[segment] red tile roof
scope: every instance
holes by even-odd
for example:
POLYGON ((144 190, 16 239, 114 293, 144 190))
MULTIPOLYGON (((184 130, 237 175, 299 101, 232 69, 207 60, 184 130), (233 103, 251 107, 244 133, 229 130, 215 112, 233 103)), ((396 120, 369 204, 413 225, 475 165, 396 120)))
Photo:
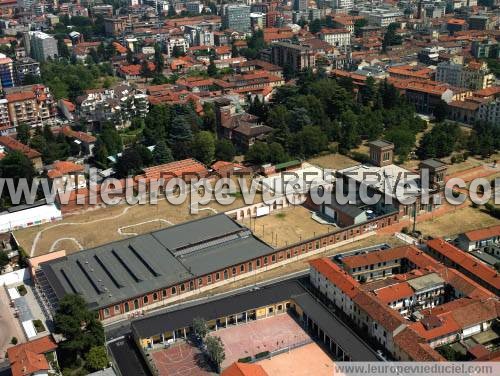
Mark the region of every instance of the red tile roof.
POLYGON ((65 136, 72 138, 74 138, 86 143, 93 143, 97 141, 96 137, 84 132, 72 130, 70 127, 67 126, 63 128, 63 132, 65 136))
POLYGON ((57 161, 53 163, 53 169, 48 170, 48 177, 52 179, 55 178, 60 177, 67 174, 79 172, 83 172, 84 171, 84 167, 75 163, 68 161, 57 161))
POLYGON ((7 98, 8 102, 15 102, 24 101, 28 100, 35 99, 35 93, 32 91, 21 91, 23 92, 18 92, 4 95, 6 100, 7 98))
POLYGON ((414 291, 411 287, 407 282, 403 282, 396 284, 378 289, 374 291, 378 299, 387 304, 401 299, 410 297, 414 295, 414 291))
POLYGON ((470 231, 465 233, 464 235, 471 241, 478 241, 500 236, 500 225, 495 225, 497 226, 492 226, 487 228, 470 231))
POLYGON ((51 336, 47 336, 12 347, 7 349, 8 358, 11 366, 12 376, 21 376, 30 375, 36 372, 50 369, 44 354, 53 351, 57 349, 57 345, 51 336))
POLYGON ((127 48, 122 45, 121 44, 117 42, 114 42, 112 43, 116 51, 120 54, 125 54, 127 52, 127 48))
POLYGON ((428 241, 427 243, 428 247, 440 254, 447 259, 463 268, 473 275, 485 282, 490 286, 500 291, 500 280, 499 273, 494 270, 471 255, 463 251, 442 239, 437 238, 428 241))
POLYGON ((221 376, 269 376, 262 367, 261 365, 257 364, 252 364, 235 362, 225 369, 221 374, 221 376))
POLYGON ((10 137, 6 136, 0 136, 0 145, 2 145, 8 149, 14 151, 18 151, 24 154, 27 158, 32 159, 36 158, 41 157, 41 155, 38 151, 33 149, 26 145, 10 137))
POLYGON ((325 257, 325 258, 316 259, 309 262, 310 266, 314 268, 340 289, 348 296, 352 299, 358 292, 359 283, 355 280, 347 273, 343 270, 336 264, 329 259, 330 258, 325 257))
POLYGON ((389 332, 392 332, 402 325, 406 325, 406 321, 400 314, 378 300, 376 296, 371 293, 363 291, 360 291, 353 299, 356 305, 380 325, 389 332))
POLYGON ((136 182, 139 179, 144 178, 148 180, 153 179, 158 179, 162 177, 166 180, 173 177, 182 178, 197 175, 203 177, 208 174, 207 168, 201 163, 193 159, 185 159, 183 160, 177 161, 155 166, 146 168, 144 168, 144 174, 135 177, 136 182))
POLYGON ((423 339, 413 330, 407 327, 396 335, 394 337, 394 341, 397 346, 401 349, 414 361, 444 361, 445 359, 435 350, 425 343, 422 343, 423 339))

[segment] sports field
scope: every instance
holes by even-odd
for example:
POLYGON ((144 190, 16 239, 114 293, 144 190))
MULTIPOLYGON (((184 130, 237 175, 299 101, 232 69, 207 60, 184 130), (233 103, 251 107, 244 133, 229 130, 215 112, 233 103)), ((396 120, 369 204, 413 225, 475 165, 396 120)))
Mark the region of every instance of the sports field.
POLYGON ((222 365, 222 370, 240 359, 259 354, 267 351, 271 352, 299 344, 305 343, 309 343, 311 340, 309 336, 293 318, 287 314, 281 314, 276 316, 249 322, 245 324, 228 327, 211 333, 212 336, 220 337, 224 345, 225 353, 226 357, 222 365))
POLYGON ((207 363, 205 357, 197 347, 185 342, 179 342, 168 348, 155 351, 150 354, 154 365, 158 371, 158 376, 203 376, 213 374, 211 368, 207 363))

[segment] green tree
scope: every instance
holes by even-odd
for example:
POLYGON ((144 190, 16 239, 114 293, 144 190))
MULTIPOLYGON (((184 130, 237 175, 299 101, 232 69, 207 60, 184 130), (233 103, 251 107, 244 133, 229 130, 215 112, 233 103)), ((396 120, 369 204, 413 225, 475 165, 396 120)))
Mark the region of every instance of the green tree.
POLYGON ((215 142, 214 137, 212 133, 208 131, 199 131, 194 137, 192 144, 192 152, 193 156, 204 164, 208 165, 214 160, 215 154, 215 142))
POLYGON ((446 102, 441 99, 436 104, 434 108, 433 113, 436 122, 441 122, 445 120, 447 115, 448 110, 448 106, 446 102))
POLYGON ((384 35, 382 46, 384 52, 386 51, 388 46, 399 45, 403 42, 401 36, 397 35, 396 32, 397 28, 399 27, 399 23, 392 23, 387 27, 387 31, 384 35))
POLYGON ((25 155, 18 151, 10 151, 0 162, 0 176, 3 178, 10 178, 16 181, 21 178, 25 178, 30 183, 36 174, 35 170, 31 161, 25 155))
POLYGON ((203 318, 195 317, 193 320, 192 324, 193 330, 195 334, 200 340, 204 340, 207 335, 209 331, 209 329, 207 323, 203 318))
POLYGON ((231 161, 233 160, 235 155, 236 155, 236 150, 233 144, 230 140, 224 139, 220 140, 217 140, 216 144, 215 153, 215 158, 218 160, 227 161, 231 161))
POLYGON ((9 257, 8 257, 6 252, 2 251, 0 251, 0 270, 4 267, 9 264, 9 257))
POLYGON ((269 144, 269 156, 270 162, 275 164, 284 162, 288 160, 288 156, 282 145, 276 142, 273 142, 269 144))
POLYGON ((109 362, 105 346, 93 346, 88 352, 85 356, 85 364, 89 371, 93 372, 101 370, 106 368, 109 366, 109 362))
POLYGON ((219 371, 222 363, 225 359, 225 352, 223 343, 220 337, 208 336, 206 340, 207 351, 210 359, 216 366, 219 371))
POLYGON ((210 62, 207 68, 207 73, 210 77, 214 77, 218 74, 218 70, 215 64, 213 59, 210 59, 210 62))
POLYGON ((321 31, 322 25, 320 19, 316 19, 311 22, 309 27, 309 31, 314 34, 319 33, 317 32, 321 31))
POLYGON ((118 159, 116 163, 114 168, 118 176, 123 177, 135 175, 139 172, 143 166, 143 161, 139 152, 135 147, 124 149, 122 155, 118 159))
POLYGON ((168 146, 167 146, 165 141, 161 140, 156 146, 153 152, 153 160, 155 164, 163 164, 168 163, 173 161, 172 153, 168 146))
POLYGON ((55 328, 55 333, 60 334, 65 338, 64 342, 60 345, 62 349, 67 350, 69 354, 79 357, 83 357, 91 348, 104 345, 104 330, 102 324, 97 318, 95 313, 88 310, 86 303, 82 297, 78 295, 68 294, 59 300, 59 306, 54 318, 55 328))
POLYGON ((30 138, 30 126, 27 124, 23 122, 24 123, 20 123, 17 127, 17 139, 21 142, 26 145, 28 145, 30 138))
POLYGON ((245 156, 245 160, 250 161, 256 164, 262 164, 268 162, 270 158, 269 151, 269 147, 267 143, 261 142, 257 142, 250 146, 245 156))
POLYGON ((164 60, 162 52, 161 45, 158 43, 156 43, 154 48, 155 48, 154 60, 155 64, 155 68, 157 73, 162 73, 164 68, 164 60))

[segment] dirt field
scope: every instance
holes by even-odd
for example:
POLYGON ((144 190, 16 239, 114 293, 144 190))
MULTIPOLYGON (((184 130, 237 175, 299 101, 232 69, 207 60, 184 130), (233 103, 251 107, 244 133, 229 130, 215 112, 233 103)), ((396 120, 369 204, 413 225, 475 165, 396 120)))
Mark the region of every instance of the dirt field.
POLYGON ((441 216, 435 218, 421 223, 417 223, 417 230, 421 231, 424 235, 429 235, 435 237, 443 237, 455 235, 460 233, 498 224, 500 222, 491 216, 477 209, 470 207, 465 207, 450 212, 445 215, 441 216))
POLYGON ((252 229, 255 235, 269 244, 279 247, 284 246, 324 233, 335 230, 335 226, 324 225, 317 222, 311 218, 311 211, 301 206, 294 206, 279 211, 263 217, 248 219, 241 221, 244 225, 252 229))
POLYGON ((201 206, 198 214, 191 214, 188 202, 178 206, 173 205, 165 200, 160 200, 157 205, 139 205, 131 206, 125 204, 90 210, 81 214, 69 216, 60 221, 20 230, 14 232, 19 243, 29 255, 36 256, 63 249, 70 253, 80 250, 104 244, 113 241, 159 229, 175 224, 244 206, 242 198, 237 198, 232 205, 226 206, 220 205, 214 201, 205 206, 201 206))
POLYGON ((233 326, 212 332, 210 335, 221 338, 224 345, 225 353, 226 357, 222 365, 223 369, 242 358, 255 355, 262 352, 268 351, 272 352, 301 343, 309 342, 311 340, 309 336, 293 318, 287 314, 281 314, 276 316, 249 322, 245 324, 233 326))
POLYGON ((269 375, 282 375, 305 376, 313 375, 318 376, 328 376, 334 374, 332 359, 315 343, 312 343, 293 350, 262 361, 258 362, 269 375))
POLYGON ((338 153, 334 154, 330 154, 314 158, 307 161, 308 162, 323 168, 332 169, 336 170, 351 167, 359 164, 360 163, 348 157, 338 153))

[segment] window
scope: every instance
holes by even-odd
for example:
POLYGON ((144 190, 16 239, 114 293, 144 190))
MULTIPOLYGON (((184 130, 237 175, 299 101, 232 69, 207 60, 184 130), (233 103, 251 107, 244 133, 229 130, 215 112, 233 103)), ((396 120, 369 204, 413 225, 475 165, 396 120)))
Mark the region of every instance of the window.
POLYGON ((155 292, 153 294, 153 301, 157 301, 158 299, 158 294, 159 293, 155 292))
POLYGON ((260 267, 261 265, 260 259, 257 259, 256 262, 256 267, 260 267))
POLYGON ((232 274, 233 276, 236 275, 237 271, 236 273, 236 267, 233 267, 232 270, 232 274))
POLYGON ((277 308, 280 312, 283 308, 283 306, 282 305, 278 305, 277 308))
POLYGON ((127 301, 124 306, 125 310, 125 312, 129 312, 130 309, 129 304, 127 301))
POLYGON ((268 313, 270 314, 273 313, 274 309, 273 307, 269 307, 268 309, 268 313))
POLYGON ((245 265, 242 264, 240 267, 240 272, 245 272, 245 265))
POLYGON ((104 311, 104 317, 108 317, 110 315, 110 311, 109 308, 105 308, 104 311))
POLYGON ((185 291, 185 286, 186 285, 182 284, 180 286, 180 291, 183 292, 185 291))
POLYGON ((190 281, 189 286, 190 291, 194 290, 194 281, 190 281))
POLYGON ((224 275, 224 279, 227 279, 228 277, 228 270, 224 270, 223 275, 224 275))
POLYGON ((267 265, 268 264, 268 260, 267 257, 268 256, 264 257, 264 265, 267 265))
POLYGON ((215 275, 215 279, 216 281, 220 280, 220 274, 218 271, 215 275))
POLYGON ((212 278, 211 275, 208 275, 207 278, 207 284, 210 284, 212 282, 212 278))
POLYGON ((203 280, 204 279, 200 278, 198 280, 198 286, 203 286, 203 280))
POLYGON ((149 301, 147 294, 145 297, 144 295, 143 302, 144 304, 148 304, 148 300, 149 301))
POLYGON ((167 297, 167 291, 165 288, 162 292, 162 297, 165 298, 167 297))
POLYGON ((120 312, 120 307, 119 305, 115 305, 114 310, 115 314, 119 314, 120 312))
POLYGON ((172 287, 171 290, 171 294, 174 295, 176 294, 176 287, 172 287))
POLYGON ((273 261, 271 262, 276 262, 276 255, 272 255, 271 260, 273 261))
POLYGON ((135 310, 139 309, 139 301, 140 300, 136 299, 134 301, 134 308, 135 310))

